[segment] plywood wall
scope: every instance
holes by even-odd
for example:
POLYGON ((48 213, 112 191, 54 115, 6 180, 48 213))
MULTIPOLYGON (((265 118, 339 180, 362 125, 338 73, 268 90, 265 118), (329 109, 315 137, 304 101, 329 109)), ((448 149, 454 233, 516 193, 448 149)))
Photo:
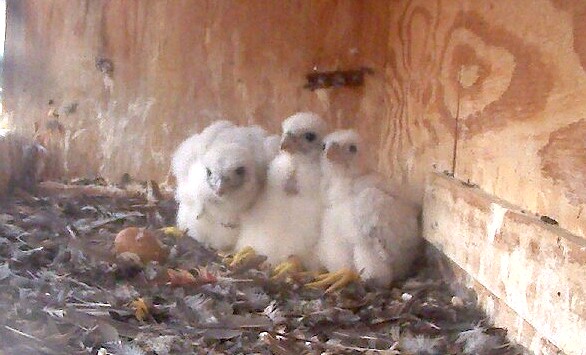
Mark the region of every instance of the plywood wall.
POLYGON ((69 176, 101 175, 116 181, 125 172, 144 178, 165 179, 171 152, 181 140, 219 117, 245 123, 259 123, 276 133, 283 118, 298 110, 313 110, 325 116, 333 127, 356 127, 368 139, 381 172, 420 199, 426 178, 432 170, 455 172, 456 177, 478 184, 481 188, 528 210, 550 216, 576 235, 586 235, 586 217, 581 213, 586 203, 586 4, 582 1, 522 0, 513 2, 504 0, 301 1, 82 0, 8 0, 5 108, 12 113, 14 127, 31 133, 38 121, 48 144, 59 153, 53 165, 69 176), (315 67, 326 70, 351 68, 368 66, 375 69, 363 88, 309 91, 302 88, 305 74, 315 67), (60 116, 46 116, 51 109, 60 116))
POLYGON ((102 175, 115 180, 125 172, 144 178, 164 178, 168 169, 170 152, 184 139, 216 119, 225 118, 242 123, 259 123, 275 133, 279 130, 281 120, 298 110, 312 110, 322 114, 335 126, 358 126, 366 134, 378 134, 387 107, 384 87, 388 8, 378 1, 213 1, 170 0, 108 1, 27 0, 8 2, 7 87, 6 108, 14 113, 15 124, 20 128, 31 130, 35 121, 57 124, 46 113, 54 106, 60 114, 57 122, 62 129, 53 130, 63 150, 63 168, 67 175, 102 175), (376 72, 362 89, 313 93, 303 88, 305 77, 314 67, 323 70, 354 68, 360 66, 372 67, 376 72))
POLYGON ((408 176, 413 184, 419 186, 420 177, 430 170, 430 163, 437 164, 436 169, 442 171, 447 159, 451 159, 449 170, 458 178, 478 185, 484 190, 534 213, 550 216, 571 232, 581 236, 586 236, 586 216, 583 212, 586 201, 586 2, 578 0, 566 1, 530 0, 513 2, 504 0, 478 1, 469 0, 449 1, 419 1, 392 1, 389 37, 388 93, 391 99, 388 119, 398 133, 388 139, 388 153, 393 159, 382 161, 386 171, 402 172, 401 176, 408 176), (385 166, 385 162, 399 166, 385 166))
POLYGON ((453 77, 452 87, 459 92, 458 119, 460 127, 456 158, 456 177, 477 183, 485 190, 526 209, 555 218, 564 228, 582 236, 586 235, 586 215, 582 213, 586 200, 586 28, 586 1, 547 1, 523 0, 514 2, 504 1, 465 1, 463 10, 454 23, 454 30, 445 54, 445 62, 450 63, 453 77))

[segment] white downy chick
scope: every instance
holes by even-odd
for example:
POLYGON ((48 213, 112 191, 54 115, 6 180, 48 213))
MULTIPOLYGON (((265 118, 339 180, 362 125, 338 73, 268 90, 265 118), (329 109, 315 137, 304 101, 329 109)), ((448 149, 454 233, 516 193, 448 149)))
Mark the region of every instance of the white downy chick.
POLYGON ((229 128, 235 127, 234 123, 224 120, 220 120, 211 124, 201 132, 193 135, 181 143, 174 153, 172 158, 171 169, 177 180, 177 185, 183 185, 183 183, 187 177, 191 165, 199 159, 209 146, 215 140, 219 133, 229 128))
POLYGON ((277 135, 271 135, 266 138, 265 137, 264 145, 267 156, 269 163, 278 155, 280 149, 280 145, 281 137, 277 135))
POLYGON ((318 264, 314 251, 320 232, 322 207, 320 197, 320 185, 321 175, 320 160, 322 141, 327 129, 325 122, 316 114, 303 112, 291 116, 283 122, 280 151, 269 166, 266 186, 255 205, 242 216, 241 234, 237 244, 237 251, 250 246, 256 252, 267 256, 269 263, 274 265, 285 261, 289 256, 296 255, 307 268, 316 268, 318 264))
POLYGON ((244 127, 236 126, 226 121, 220 121, 209 126, 198 135, 191 137, 178 148, 173 160, 173 170, 177 178, 176 198, 179 203, 177 218, 177 227, 186 231, 189 236, 207 245, 217 249, 226 250, 233 248, 239 233, 240 215, 253 204, 266 179, 266 169, 272 153, 267 150, 265 145, 268 138, 266 132, 258 126, 244 127))
POLYGON ((384 286, 399 278, 406 276, 414 259, 417 255, 420 243, 419 210, 415 205, 391 192, 385 187, 382 178, 377 174, 369 173, 365 164, 365 154, 359 134, 352 130, 333 132, 325 138, 322 161, 323 177, 323 193, 325 207, 322 224, 322 234, 317 248, 322 264, 331 272, 343 270, 361 274, 362 279, 374 281, 377 285, 384 286))

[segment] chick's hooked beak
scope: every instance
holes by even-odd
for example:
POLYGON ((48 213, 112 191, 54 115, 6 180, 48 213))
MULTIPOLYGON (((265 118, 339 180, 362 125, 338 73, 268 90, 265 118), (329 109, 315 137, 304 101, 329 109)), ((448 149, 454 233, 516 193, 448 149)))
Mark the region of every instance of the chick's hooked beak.
POLYGON ((226 178, 222 177, 221 177, 215 181, 213 185, 213 189, 215 194, 220 197, 222 197, 227 191, 228 186, 226 178))
POLYGON ((297 151, 298 145, 298 141, 297 137, 296 137, 290 133, 286 133, 282 139, 281 141, 280 148, 283 151, 291 153, 297 151))
POLYGON ((334 142, 325 147, 325 154, 327 159, 333 162, 338 162, 343 159, 342 158, 341 153, 341 148, 339 144, 334 142))

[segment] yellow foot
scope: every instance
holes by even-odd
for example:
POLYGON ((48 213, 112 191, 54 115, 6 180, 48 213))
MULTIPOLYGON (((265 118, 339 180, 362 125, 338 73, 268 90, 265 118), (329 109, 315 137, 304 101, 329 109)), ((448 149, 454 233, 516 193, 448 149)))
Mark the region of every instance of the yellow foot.
POLYGON ((174 226, 168 226, 170 227, 165 227, 160 229, 161 233, 162 231, 164 235, 173 237, 177 239, 182 238, 185 234, 185 232, 174 226))
POLYGON ((238 266, 242 264, 246 261, 256 256, 256 252, 255 251, 252 247, 248 246, 239 251, 230 259, 229 258, 225 259, 230 267, 234 267, 238 266))
POLYGON ((271 279, 275 280, 280 279, 292 273, 300 273, 303 268, 301 262, 298 257, 294 256, 290 256, 287 260, 277 265, 272 271, 272 275, 271 279))
POLYGON ((338 271, 333 273, 326 273, 318 276, 316 281, 305 285, 308 287, 313 288, 327 288, 324 293, 330 293, 340 289, 346 286, 351 283, 360 279, 360 275, 353 271, 349 269, 342 269, 338 271))

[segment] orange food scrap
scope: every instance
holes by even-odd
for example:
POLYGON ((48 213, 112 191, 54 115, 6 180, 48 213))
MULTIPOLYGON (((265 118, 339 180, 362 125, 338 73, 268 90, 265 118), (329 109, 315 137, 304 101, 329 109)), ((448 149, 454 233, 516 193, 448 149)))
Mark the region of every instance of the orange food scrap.
POLYGON ((153 232, 144 228, 130 227, 124 229, 118 233, 114 242, 114 249, 116 254, 119 255, 126 252, 137 254, 143 263, 153 261, 164 262, 168 256, 168 252, 153 232))

